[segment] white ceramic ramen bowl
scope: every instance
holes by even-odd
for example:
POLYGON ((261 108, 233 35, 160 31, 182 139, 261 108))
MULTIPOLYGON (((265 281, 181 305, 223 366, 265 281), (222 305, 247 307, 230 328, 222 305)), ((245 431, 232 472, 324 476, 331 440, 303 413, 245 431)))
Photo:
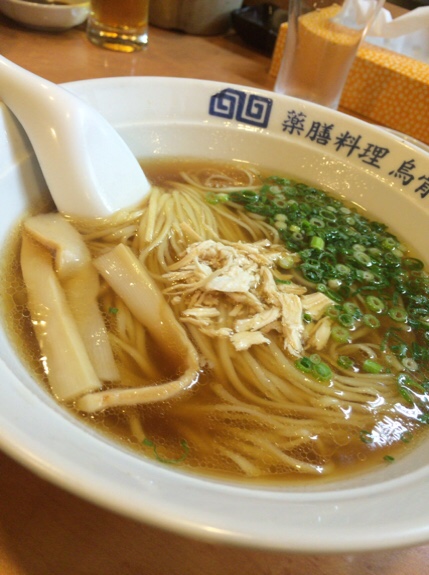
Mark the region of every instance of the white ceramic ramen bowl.
POLYGON ((89 2, 80 0, 62 0, 61 4, 38 3, 30 0, 0 0, 0 11, 10 18, 30 28, 55 32, 65 30, 80 25, 87 19, 89 12, 89 2))
MULTIPOLYGON (((84 498, 135 519, 204 540, 295 552, 349 552, 390 548, 429 542, 429 438, 399 461, 353 479, 311 487, 253 487, 198 477, 168 466, 136 456, 80 424, 60 408, 25 370, 4 330, 0 329, 0 447, 39 475, 84 498)), ((72 83, 66 86, 98 108, 119 131, 139 159, 179 156, 250 162, 341 193, 390 225, 392 230, 400 233, 421 257, 428 253, 429 193, 429 155, 384 131, 325 108, 265 91, 217 83, 185 79, 153 78, 119 78, 72 83)), ((0 241, 3 245, 21 214, 44 193, 44 182, 26 136, 6 109, 0 107, 0 241)))

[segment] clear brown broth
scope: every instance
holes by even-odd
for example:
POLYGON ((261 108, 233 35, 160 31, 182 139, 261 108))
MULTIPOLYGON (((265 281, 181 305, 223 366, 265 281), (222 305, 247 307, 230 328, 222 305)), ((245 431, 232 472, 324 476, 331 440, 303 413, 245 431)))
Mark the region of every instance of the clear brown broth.
MULTIPOLYGON (((198 386, 190 393, 171 401, 156 404, 130 408, 132 412, 144 416, 146 435, 152 438, 152 445, 145 444, 130 433, 127 408, 117 409, 94 415, 79 414, 70 406, 64 406, 80 420, 96 428, 101 434, 140 455, 160 460, 178 469, 231 481, 242 481, 261 484, 292 485, 324 481, 323 477, 301 476, 286 469, 268 468, 263 476, 249 479, 242 476, 233 464, 229 463, 214 449, 205 453, 195 453, 192 448, 192 439, 186 441, 185 448, 178 421, 182 408, 190 403, 207 405, 214 400, 210 385, 212 377, 210 370, 204 370, 201 375, 198 386)), ((19 264, 19 230, 17 230, 6 249, 1 286, 2 297, 4 302, 4 319, 8 332, 21 359, 39 382, 48 389, 40 358, 38 345, 33 333, 30 316, 25 306, 26 297, 19 264)), ((419 433, 414 429, 415 439, 411 444, 401 443, 373 449, 358 439, 351 441, 332 455, 337 471, 325 479, 330 481, 357 475, 387 464, 383 458, 387 456, 389 461, 396 460, 416 445, 419 433)), ((182 162, 158 161, 144 164, 144 168, 150 180, 157 185, 162 185, 171 180, 177 179, 177 173, 184 169, 201 168, 201 164, 190 161, 182 162)), ((165 360, 158 355, 156 348, 152 346, 153 361, 163 364, 166 377, 174 377, 173 367, 165 364, 165 360)), ((216 427, 208 418, 195 433, 211 434, 216 432, 216 427)))

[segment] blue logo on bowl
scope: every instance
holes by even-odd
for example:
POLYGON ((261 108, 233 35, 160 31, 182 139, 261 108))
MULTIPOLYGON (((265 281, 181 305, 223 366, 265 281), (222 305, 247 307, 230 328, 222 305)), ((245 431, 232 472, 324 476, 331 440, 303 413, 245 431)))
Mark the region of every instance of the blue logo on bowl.
POLYGON ((231 119, 251 125, 264 128, 268 126, 270 116, 273 102, 272 99, 260 95, 248 93, 236 89, 228 88, 216 94, 211 97, 210 102, 209 111, 210 115, 231 119))

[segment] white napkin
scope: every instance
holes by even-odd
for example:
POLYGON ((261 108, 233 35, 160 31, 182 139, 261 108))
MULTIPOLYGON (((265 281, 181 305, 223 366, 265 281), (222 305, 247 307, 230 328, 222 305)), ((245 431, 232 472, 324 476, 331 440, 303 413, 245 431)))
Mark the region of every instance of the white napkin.
MULTIPOLYGON (((379 12, 365 38, 365 41, 408 56, 424 62, 429 63, 429 6, 414 9, 407 13, 394 19, 389 11, 384 8, 379 12)), ((363 0, 358 0, 359 3, 363 0)))
POLYGON ((385 1, 383 0, 345 0, 340 11, 333 19, 335 21, 352 29, 363 30, 376 19, 373 17, 378 14, 385 1))

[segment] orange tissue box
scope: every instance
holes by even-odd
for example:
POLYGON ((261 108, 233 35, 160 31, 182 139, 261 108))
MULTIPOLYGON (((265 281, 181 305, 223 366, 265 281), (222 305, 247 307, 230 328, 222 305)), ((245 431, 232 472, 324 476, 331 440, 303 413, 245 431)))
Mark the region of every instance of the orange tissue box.
MULTIPOLYGON (((422 62, 401 54, 364 42, 361 46, 348 76, 340 102, 340 108, 365 119, 409 135, 429 145, 429 64, 422 62)), ((287 23, 281 25, 275 47, 269 72, 274 78, 278 75, 287 33, 287 23)))

